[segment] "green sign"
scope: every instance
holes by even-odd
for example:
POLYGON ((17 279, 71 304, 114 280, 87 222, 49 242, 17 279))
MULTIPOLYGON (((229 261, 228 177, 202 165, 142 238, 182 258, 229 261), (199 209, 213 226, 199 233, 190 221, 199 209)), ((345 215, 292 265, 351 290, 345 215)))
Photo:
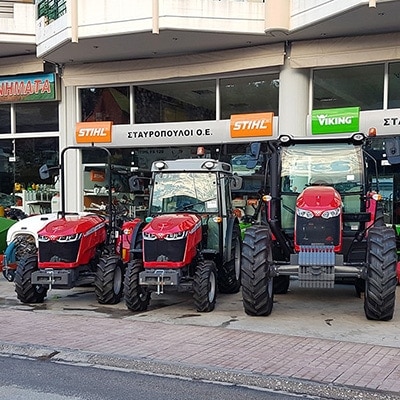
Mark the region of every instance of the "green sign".
POLYGON ((21 76, 3 77, 0 78, 0 103, 10 103, 33 102, 51 101, 58 100, 57 95, 56 75, 53 73, 42 73, 44 74, 20 75, 21 76))
POLYGON ((312 124, 311 131, 313 135, 322 134, 348 133, 359 132, 359 119, 360 107, 350 107, 346 108, 341 108, 318 110, 312 110, 312 124))

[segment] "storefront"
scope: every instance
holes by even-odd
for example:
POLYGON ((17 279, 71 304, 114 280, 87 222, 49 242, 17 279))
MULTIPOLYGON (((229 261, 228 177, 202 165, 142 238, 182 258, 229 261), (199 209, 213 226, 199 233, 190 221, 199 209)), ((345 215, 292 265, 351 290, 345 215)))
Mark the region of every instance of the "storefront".
POLYGON ((55 167, 58 163, 59 139, 59 123, 60 85, 58 76, 42 62, 31 57, 15 57, 8 60, 4 60, 0 66, 0 117, 1 121, 0 130, 0 192, 12 196, 12 204, 4 204, 3 207, 15 204, 28 214, 49 211, 51 198, 55 193, 54 182, 48 181, 40 181, 38 171, 40 166, 45 163, 55 167))

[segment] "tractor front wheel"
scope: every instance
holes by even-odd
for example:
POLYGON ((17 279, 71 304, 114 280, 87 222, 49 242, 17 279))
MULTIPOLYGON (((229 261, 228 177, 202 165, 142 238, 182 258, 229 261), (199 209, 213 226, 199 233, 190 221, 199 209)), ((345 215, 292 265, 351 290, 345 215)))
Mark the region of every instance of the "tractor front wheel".
POLYGON ((218 288, 221 293, 235 293, 239 292, 241 284, 240 280, 241 266, 241 234, 239 226, 235 224, 232 234, 232 238, 230 260, 223 265, 220 271, 218 271, 218 288))
POLYGON ((47 287, 40 285, 33 285, 31 282, 31 277, 32 273, 38 270, 38 260, 37 255, 29 255, 19 260, 15 275, 15 290, 17 294, 17 298, 24 303, 42 303, 47 295, 47 287))
POLYGON ((133 311, 143 311, 147 310, 151 297, 151 293, 146 286, 141 286, 139 282, 139 274, 143 269, 143 262, 139 259, 134 259, 132 262, 128 263, 124 281, 124 291, 125 301, 127 308, 133 311))
POLYGON ((204 261, 200 261, 197 266, 194 278, 193 287, 194 295, 193 295, 195 306, 198 312, 210 312, 214 310, 215 306, 216 299, 217 293, 217 276, 216 267, 214 262, 210 260, 206 260, 204 261))
POLYGON ((100 304, 116 304, 120 302, 123 293, 124 265, 120 257, 114 255, 112 256, 100 258, 97 268, 95 280, 95 292, 97 299, 100 304))
POLYGON ((371 320, 387 321, 392 319, 394 312, 395 305, 396 279, 396 265, 397 261, 396 252, 396 240, 394 231, 390 228, 383 226, 381 227, 374 227, 369 230, 368 237, 368 251, 367 255, 368 259, 367 272, 365 287, 364 309, 366 317, 371 320))
POLYGON ((244 238, 241 262, 242 274, 242 293, 244 309, 247 314, 253 316, 267 316, 272 312, 273 304, 273 278, 271 275, 271 265, 270 260, 271 254, 269 229, 264 226, 256 225, 247 229, 244 238))

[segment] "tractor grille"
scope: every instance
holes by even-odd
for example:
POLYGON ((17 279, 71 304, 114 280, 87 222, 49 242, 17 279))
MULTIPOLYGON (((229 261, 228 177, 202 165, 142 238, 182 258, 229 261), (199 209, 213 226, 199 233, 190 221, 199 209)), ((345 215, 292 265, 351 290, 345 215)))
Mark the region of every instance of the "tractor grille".
POLYGON ((297 216, 296 231, 296 243, 301 246, 304 245, 331 245, 335 246, 339 245, 340 239, 340 216, 327 219, 321 218, 313 218, 309 219, 297 216))
POLYGON ((80 246, 80 240, 77 240, 69 242, 63 242, 61 243, 57 241, 39 241, 39 261, 42 262, 68 262, 66 263, 76 262, 80 246))
POLYGON ((146 262, 164 261, 175 262, 179 262, 184 260, 187 238, 185 238, 178 240, 161 240, 157 239, 153 240, 144 240, 144 258, 146 262))

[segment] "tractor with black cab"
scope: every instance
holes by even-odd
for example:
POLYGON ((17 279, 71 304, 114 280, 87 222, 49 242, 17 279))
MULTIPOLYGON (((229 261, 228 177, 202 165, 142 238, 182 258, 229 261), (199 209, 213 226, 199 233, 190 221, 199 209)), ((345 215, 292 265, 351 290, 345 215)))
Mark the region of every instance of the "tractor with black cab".
POLYGON ((244 235, 241 263, 243 305, 246 313, 253 316, 269 315, 272 311, 274 294, 287 293, 291 277, 295 277, 302 288, 333 288, 338 281, 345 280, 354 282, 358 295, 364 294, 364 309, 367 319, 389 321, 394 315, 396 284, 396 236, 392 226, 385 226, 378 185, 377 162, 369 151, 369 139, 359 133, 345 138, 340 135, 329 138, 296 138, 285 136, 263 143, 254 143, 252 147, 253 163, 261 157, 264 161, 265 180, 261 190, 262 214, 260 221, 247 229, 244 235))

